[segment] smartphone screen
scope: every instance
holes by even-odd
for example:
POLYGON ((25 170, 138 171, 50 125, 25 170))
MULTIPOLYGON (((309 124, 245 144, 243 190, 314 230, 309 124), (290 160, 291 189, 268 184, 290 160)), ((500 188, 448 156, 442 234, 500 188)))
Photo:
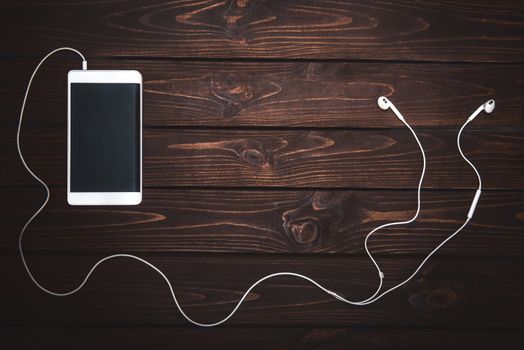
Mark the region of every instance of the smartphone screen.
POLYGON ((70 88, 70 192, 137 192, 141 191, 140 165, 141 150, 140 97, 141 89, 140 84, 130 83, 76 83, 72 82, 70 88))

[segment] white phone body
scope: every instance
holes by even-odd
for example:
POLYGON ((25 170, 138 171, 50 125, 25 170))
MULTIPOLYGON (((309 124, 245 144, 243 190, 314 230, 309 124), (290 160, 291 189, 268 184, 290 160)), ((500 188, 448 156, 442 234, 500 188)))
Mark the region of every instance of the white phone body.
MULTIPOLYGON (((139 205, 142 200, 142 108, 142 76, 138 71, 132 70, 71 70, 68 75, 68 106, 67 169, 67 200, 70 205, 139 205), (139 152, 139 160, 133 158, 133 187, 129 191, 120 189, 116 192, 106 188, 102 191, 93 190, 83 191, 72 187, 72 157, 81 157, 72 151, 72 144, 76 145, 72 139, 72 121, 74 124, 75 113, 79 115, 83 113, 72 111, 72 99, 84 99, 87 97, 72 97, 72 84, 82 84, 73 86, 76 90, 78 86, 83 86, 89 89, 95 89, 99 86, 115 86, 118 90, 121 83, 133 88, 133 107, 125 106, 127 102, 123 101, 125 109, 129 115, 129 107, 137 114, 133 117, 128 115, 126 118, 132 118, 135 123, 132 127, 134 137, 138 137, 138 145, 133 144, 133 157, 139 152), (139 95, 136 90, 136 86, 131 84, 139 84, 139 95), (137 163, 139 163, 139 174, 136 174, 137 163), (135 96, 139 96, 139 102, 137 101, 135 96), (107 84, 105 85, 90 85, 92 84, 107 84), (139 117, 139 123, 135 120, 139 117), (135 129, 139 126, 139 130, 135 129)), ((96 133, 91 142, 98 142, 96 133)), ((79 173, 75 164, 74 172, 79 173)), ((112 181, 118 183, 118 178, 112 181)), ((89 110, 93 113, 90 108, 84 108, 89 110)), ((77 109, 78 104, 74 102, 77 109)), ((126 139, 131 140, 131 136, 126 139)), ((104 182, 103 177, 100 182, 104 182)), ((75 181, 74 185, 78 187, 75 181)))

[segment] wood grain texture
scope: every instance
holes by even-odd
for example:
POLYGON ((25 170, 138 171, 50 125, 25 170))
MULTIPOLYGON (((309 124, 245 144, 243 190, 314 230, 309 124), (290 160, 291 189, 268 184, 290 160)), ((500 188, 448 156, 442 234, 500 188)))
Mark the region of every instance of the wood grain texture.
MULTIPOLYGON (((497 106, 494 114, 477 118, 471 127, 510 128, 524 128, 524 67, 520 65, 404 64, 357 62, 344 63, 294 62, 201 62, 154 60, 122 60, 92 59, 88 57, 91 69, 136 69, 142 72, 144 80, 144 126, 287 127, 300 127, 403 128, 402 124, 391 112, 379 110, 376 102, 379 95, 388 96, 409 120, 413 127, 434 127, 460 126, 479 105, 492 98, 496 98, 497 106)), ((80 60, 74 55, 63 53, 50 60, 42 68, 34 82, 25 116, 25 127, 47 124, 66 125, 67 70, 79 68, 80 60)), ((20 105, 28 78, 37 59, 1 60, 6 67, 0 73, 0 95, 5 96, 0 123, 10 125, 17 125, 20 105)))
MULTIPOLYGON (((415 213, 416 196, 414 191, 263 191, 179 190, 145 190, 143 204, 137 207, 71 207, 66 204, 66 192, 61 189, 53 189, 49 206, 34 222, 25 235, 23 243, 27 252, 66 253, 162 252, 212 253, 289 254, 346 254, 350 256, 364 256, 364 238, 370 230, 383 223, 408 219, 415 213)), ((467 228, 441 251, 440 256, 481 256, 485 257, 524 256, 524 243, 521 237, 524 230, 524 197, 521 192, 488 192, 483 194, 473 220, 467 228)), ((422 212, 416 223, 398 228, 378 231, 368 243, 376 256, 425 255, 463 223, 473 195, 472 191, 464 192, 423 192, 422 212)), ((0 251, 16 253, 19 230, 42 200, 42 190, 33 188, 5 190, 3 196, 10 199, 1 210, 6 216, 0 223, 0 251)))
MULTIPOLYGON (((416 188, 422 165, 420 152, 410 132, 405 129, 363 131, 355 130, 202 130, 146 129, 143 136, 144 148, 144 166, 143 177, 145 186, 199 186, 244 187, 248 186, 287 187, 416 188)), ((524 189, 524 139, 522 133, 510 131, 468 131, 463 136, 463 148, 479 169, 484 178, 484 189, 524 189)), ((463 188, 476 189, 476 179, 472 170, 459 155, 456 146, 456 130, 418 130, 416 130, 425 148, 428 161, 428 172, 424 184, 424 188, 463 188)), ((51 185, 63 186, 66 182, 66 147, 65 129, 26 129, 22 135, 23 153, 37 174, 51 185)), ((13 129, 5 129, 1 132, 4 136, 0 142, 0 158, 5 166, 0 174, 2 186, 35 184, 33 180, 21 166, 16 151, 13 129)))
MULTIPOLYGON (((427 264, 414 281, 377 303, 366 307, 344 306, 306 282, 289 277, 281 277, 270 280, 253 290, 238 313, 229 321, 229 325, 276 325, 301 326, 306 325, 456 327, 523 327, 524 319, 519 305, 524 293, 524 279, 521 273, 522 259, 456 259, 436 257, 427 264)), ((0 317, 0 323, 23 324, 94 324, 101 325, 118 324, 172 324, 187 325, 175 308, 165 281, 145 265, 126 259, 110 261, 94 273, 92 280, 77 295, 66 298, 57 298, 46 295, 32 285, 25 273, 18 255, 2 255, 0 262, 10 283, 0 285, 0 294, 9 300, 0 317)), ((249 285, 262 276, 276 271, 292 271, 305 274, 353 299, 361 300, 371 294, 377 283, 377 276, 368 258, 353 258, 291 257, 239 255, 157 255, 141 254, 164 272, 172 282, 180 303, 190 316, 203 322, 215 321, 225 316, 232 308, 249 285)), ((77 285, 94 262, 103 255, 33 255, 28 256, 28 261, 38 279, 47 287, 56 290, 67 290, 77 285)), ((418 264, 421 258, 411 259, 388 258, 379 260, 386 277, 386 287, 405 278, 418 264)))
POLYGON ((167 2, 162 0, 108 1, 88 1, 77 0, 65 2, 47 1, 0 2, 0 27, 7 39, 3 44, 3 52, 16 55, 47 51, 63 43, 72 44, 92 56, 190 57, 237 58, 373 59, 379 60, 497 61, 522 62, 524 53, 523 26, 524 10, 521 3, 513 1, 412 2, 408 1, 389 2, 373 1, 309 1, 297 0, 279 1, 247 0, 227 1, 216 0, 167 2))
POLYGON ((197 0, 56 0, 0 1, 0 111, 0 338, 4 348, 69 348, 286 349, 464 349, 523 348, 524 155, 524 5, 517 1, 479 1, 197 0), (56 299, 37 290, 26 274, 16 248, 19 230, 43 200, 42 190, 22 167, 17 156, 15 138, 20 105, 31 70, 44 54, 59 46, 74 46, 87 56, 90 69, 138 69, 144 76, 144 202, 138 207, 71 207, 65 204, 66 148, 66 76, 68 69, 80 67, 78 57, 62 52, 43 66, 30 93, 21 146, 32 169, 53 185, 50 205, 29 229, 23 242, 31 268, 42 285, 61 292, 76 286, 96 260, 111 253, 134 253, 155 263, 169 277, 185 311, 200 322, 215 321, 225 316, 252 282, 266 274, 284 270, 304 273, 355 301, 369 296, 378 282, 375 269, 362 249, 366 233, 380 223, 409 218, 414 211, 421 157, 410 133, 390 112, 376 108, 377 96, 389 96, 419 133, 429 159, 420 219, 410 225, 380 232, 370 242, 390 286, 407 277, 427 253, 463 222, 476 184, 474 173, 458 155, 455 140, 457 130, 472 111, 490 97, 498 101, 494 115, 478 117, 463 135, 463 150, 480 169, 485 190, 471 224, 423 267, 413 281, 370 307, 350 307, 341 304, 300 279, 277 278, 255 288, 228 325, 215 329, 191 328, 174 307, 165 282, 153 271, 135 261, 120 259, 104 263, 78 295, 56 299))
POLYGON ((383 328, 366 329, 354 327, 350 328, 339 328, 265 327, 225 327, 205 330, 158 325, 154 327, 146 326, 122 326, 110 327, 88 326, 3 326, 0 330, 0 334, 6 343, 17 344, 22 348, 34 349, 36 344, 45 349, 74 348, 80 350, 97 348, 156 349, 171 347, 174 343, 178 348, 199 350, 216 349, 245 349, 247 344, 256 344, 256 348, 267 349, 321 350, 322 349, 345 350, 354 348, 366 350, 389 348, 440 350, 444 347, 450 349, 463 348, 487 349, 496 347, 519 348, 524 346, 524 338, 520 330, 509 330, 487 329, 479 330, 429 329, 383 328))

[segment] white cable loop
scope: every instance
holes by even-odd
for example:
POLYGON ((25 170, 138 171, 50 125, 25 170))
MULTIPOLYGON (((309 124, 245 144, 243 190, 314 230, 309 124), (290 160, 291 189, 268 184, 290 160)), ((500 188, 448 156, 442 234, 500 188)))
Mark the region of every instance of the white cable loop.
POLYGON ((383 275, 376 261, 370 252, 368 246, 368 241, 371 236, 376 232, 384 228, 413 223, 418 217, 420 212, 421 204, 421 193, 422 185, 426 170, 426 159, 425 152, 421 143, 416 134, 410 125, 406 122, 404 118, 399 118, 406 126, 410 131, 414 137, 420 150, 422 155, 423 165, 420 178, 418 183, 417 192, 417 208, 415 213, 412 218, 404 221, 393 222, 384 224, 377 227, 368 233, 365 239, 364 245, 367 255, 369 256, 376 268, 379 273, 380 283, 377 290, 373 295, 366 299, 360 302, 352 303, 342 297, 338 300, 357 305, 366 305, 366 303, 375 298, 380 291, 382 286, 383 279, 383 275))
POLYGON ((474 171, 477 177, 478 181, 478 190, 482 190, 482 182, 481 177, 477 169, 476 168, 468 158, 466 158, 462 150, 460 143, 460 138, 462 133, 465 128, 469 123, 472 120, 468 119, 462 126, 459 131, 457 135, 457 147, 461 156, 470 166, 474 171))
MULTIPOLYGON (((372 303, 380 299, 386 295, 409 282, 420 270, 429 259, 443 246, 449 241, 455 237, 470 221, 471 217, 468 216, 465 221, 454 233, 449 236, 430 252, 426 257, 409 277, 402 282, 390 288, 374 298, 360 304, 361 305, 367 305, 372 303)), ((478 180, 478 187, 477 192, 481 191, 482 185, 481 179, 480 175, 478 171, 471 161, 465 156, 461 148, 460 141, 460 137, 463 131, 472 119, 469 117, 460 129, 457 135, 457 146, 460 153, 462 157, 470 166, 474 171, 477 176, 478 180)), ((406 124, 408 127, 410 126, 406 124)))
MULTIPOLYGON (((290 272, 280 272, 267 275, 254 282, 244 293, 230 313, 221 320, 213 323, 201 323, 193 320, 182 310, 171 283, 165 274, 158 268, 147 260, 131 254, 114 254, 98 260, 89 271, 81 283, 75 288, 66 292, 55 292, 46 288, 39 283, 30 271, 23 252, 22 238, 28 226, 41 212, 48 203, 50 196, 50 190, 46 183, 35 174, 28 166, 23 156, 20 145, 20 135, 24 111, 31 84, 35 75, 40 67, 50 56, 59 51, 72 51, 78 54, 82 59, 82 68, 87 70, 87 63, 84 56, 77 50, 67 47, 63 47, 52 51, 43 58, 37 66, 31 76, 23 100, 17 132, 17 148, 22 163, 31 176, 37 180, 46 189, 46 197, 43 203, 24 225, 19 236, 18 245, 22 261, 26 271, 33 282, 39 289, 51 295, 61 297, 73 294, 82 288, 99 265, 108 260, 119 258, 126 258, 138 261, 146 265, 158 273, 165 281, 168 286, 175 305, 186 320, 195 325, 203 327, 212 327, 224 323, 232 317, 249 294, 257 285, 271 278, 282 276, 294 277, 302 279, 310 283, 329 295, 340 301, 353 305, 367 305, 376 301, 385 295, 410 281, 433 254, 457 234, 469 221, 469 217, 459 229, 436 247, 422 262, 409 278, 397 285, 379 294, 383 284, 383 274, 368 248, 368 240, 377 231, 384 228, 399 225, 408 224, 416 220, 420 212, 421 200, 421 188, 426 169, 426 159, 424 150, 416 134, 406 121, 401 119, 413 135, 421 151, 423 159, 423 167, 417 190, 417 208, 414 216, 408 220, 384 224, 377 227, 367 234, 364 244, 366 252, 376 268, 379 276, 379 285, 374 294, 368 298, 361 301, 351 301, 326 288, 311 278, 301 274, 290 272)), ((480 188, 480 176, 471 162, 464 156, 460 147, 460 135, 467 122, 459 132, 457 142, 461 155, 475 171, 479 179, 480 188)))

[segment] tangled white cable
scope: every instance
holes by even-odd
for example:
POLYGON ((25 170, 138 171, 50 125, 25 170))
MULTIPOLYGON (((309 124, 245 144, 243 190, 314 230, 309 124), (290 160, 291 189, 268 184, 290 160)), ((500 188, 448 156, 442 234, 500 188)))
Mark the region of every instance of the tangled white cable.
POLYGON ((424 150, 416 134, 401 114, 387 98, 381 96, 378 100, 379 107, 385 110, 390 109, 403 122, 413 135, 421 151, 423 162, 422 170, 417 189, 417 208, 413 217, 409 220, 387 223, 377 227, 366 235, 364 246, 367 254, 373 263, 378 273, 379 283, 376 291, 370 297, 360 301, 351 301, 328 289, 309 277, 301 274, 290 272, 279 272, 267 275, 259 279, 248 288, 229 314, 221 320, 213 323, 202 323, 192 320, 183 310, 178 301, 171 283, 165 274, 153 264, 142 258, 129 254, 116 254, 105 257, 96 262, 79 285, 75 288, 67 292, 54 292, 41 285, 32 274, 26 261, 23 251, 22 238, 29 224, 35 219, 48 203, 50 195, 50 190, 46 183, 35 174, 28 166, 23 156, 20 145, 20 136, 24 110, 31 85, 36 73, 45 60, 55 53, 61 51, 71 51, 77 53, 82 59, 82 69, 87 69, 87 62, 80 52, 72 48, 63 47, 52 51, 41 60, 30 77, 21 108, 17 133, 17 147, 20 159, 26 170, 46 189, 46 199, 40 207, 30 218, 23 227, 20 233, 18 244, 20 254, 24 267, 34 284, 43 291, 51 295, 60 297, 74 294, 82 288, 99 265, 108 260, 119 258, 127 258, 136 260, 145 264, 158 273, 167 283, 175 305, 186 320, 195 325, 203 327, 212 327, 224 323, 232 317, 249 294, 257 285, 271 278, 282 276, 296 277, 307 281, 338 300, 348 304, 360 306, 371 304, 387 294, 409 282, 414 277, 427 261, 432 256, 444 245, 461 231, 468 223, 473 215, 476 206, 480 197, 481 189, 481 178, 476 168, 464 155, 460 146, 460 136, 466 125, 470 122, 482 111, 490 113, 494 110, 495 104, 492 99, 481 106, 469 117, 460 130, 457 136, 457 146, 462 157, 474 170, 478 178, 478 188, 465 221, 457 230, 432 250, 409 277, 400 283, 380 293, 382 289, 384 275, 368 248, 368 240, 374 233, 383 228, 411 223, 416 220, 420 212, 421 200, 421 189, 426 169, 426 159, 424 150))

